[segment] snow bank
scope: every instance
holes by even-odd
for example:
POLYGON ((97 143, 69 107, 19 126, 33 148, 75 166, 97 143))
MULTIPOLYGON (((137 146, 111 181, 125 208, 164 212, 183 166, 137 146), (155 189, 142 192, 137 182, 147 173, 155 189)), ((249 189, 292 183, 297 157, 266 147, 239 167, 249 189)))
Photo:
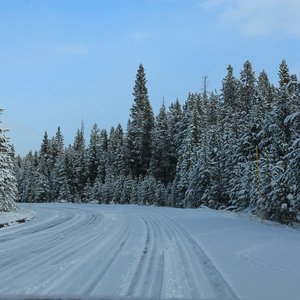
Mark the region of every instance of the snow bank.
POLYGON ((23 223, 28 221, 34 218, 34 212, 28 209, 19 209, 15 212, 0 212, 0 228, 1 228, 12 225, 12 224, 23 223))

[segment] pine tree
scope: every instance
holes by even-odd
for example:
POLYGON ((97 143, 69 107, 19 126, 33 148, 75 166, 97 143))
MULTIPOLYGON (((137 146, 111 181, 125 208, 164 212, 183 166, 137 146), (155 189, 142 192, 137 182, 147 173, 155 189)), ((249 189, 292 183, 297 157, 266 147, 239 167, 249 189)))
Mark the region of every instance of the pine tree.
POLYGON ((50 142, 50 148, 49 150, 50 154, 50 158, 52 161, 52 167, 54 166, 58 159, 62 157, 64 150, 64 139, 59 126, 58 128, 55 137, 54 136, 50 142))
POLYGON ((291 80, 291 77, 289 73, 289 69, 285 59, 283 59, 279 67, 279 74, 278 72, 279 78, 279 87, 280 89, 284 88, 283 89, 288 85, 291 80))
POLYGON ((17 177, 18 194, 18 198, 17 198, 19 202, 33 202, 34 197, 35 181, 34 183, 36 168, 37 170, 38 163, 37 152, 33 155, 31 150, 25 157, 20 159, 20 162, 17 167, 18 176, 17 177))
POLYGON ((262 120, 262 116, 266 115, 271 109, 275 101, 275 90, 274 86, 271 85, 267 74, 264 70, 259 74, 258 81, 258 82, 256 90, 256 95, 257 103, 260 103, 261 111, 262 115, 258 116, 259 119, 262 120))
POLYGON ((243 70, 241 71, 240 82, 239 100, 240 108, 247 114, 245 115, 249 114, 252 104, 254 100, 255 88, 255 84, 256 80, 255 78, 255 74, 252 69, 252 65, 248 60, 244 63, 243 70))
POLYGON ((106 180, 106 177, 111 176, 113 176, 111 174, 107 174, 107 167, 108 151, 109 143, 108 139, 107 132, 104 128, 100 133, 100 146, 99 151, 100 151, 98 155, 99 155, 99 164, 97 172, 99 178, 102 182, 103 184, 106 180))
POLYGON ((276 102, 267 117, 263 129, 260 134, 261 135, 262 143, 265 147, 262 156, 262 167, 264 171, 265 182, 269 183, 269 189, 263 188, 265 193, 264 206, 264 213, 267 218, 285 223, 294 222, 296 215, 293 193, 293 186, 290 181, 292 175, 289 171, 289 154, 292 150, 292 132, 290 124, 287 121, 291 111, 290 92, 289 88, 290 76, 286 62, 283 59, 279 69, 279 86, 277 93, 276 102))
POLYGON ((299 86, 300 84, 295 77, 290 83, 288 91, 288 103, 290 110, 290 114, 284 119, 284 124, 290 128, 290 144, 289 150, 284 159, 287 161, 287 168, 285 173, 283 177, 283 181, 289 186, 289 193, 287 197, 291 206, 290 210, 295 216, 300 210, 300 148, 300 93, 299 86))
POLYGON ((86 152, 84 134, 84 128, 82 124, 80 131, 78 129, 73 146, 73 159, 74 177, 74 181, 75 189, 74 194, 77 194, 80 200, 82 199, 83 191, 87 181, 87 173, 86 152))
POLYGON ((88 171, 87 169, 88 175, 88 181, 89 179, 91 185, 93 185, 96 179, 98 173, 98 169, 100 164, 100 132, 98 128, 97 124, 94 124, 91 133, 90 138, 90 142, 87 149, 87 165, 88 171))
POLYGON ((183 108, 182 119, 181 117, 180 127, 182 131, 183 137, 180 147, 179 152, 179 156, 177 165, 176 170, 176 174, 175 178, 173 182, 173 199, 175 203, 175 206, 181 207, 185 207, 187 206, 191 207, 195 206, 190 202, 195 200, 195 197, 186 197, 186 193, 189 185, 192 169, 196 162, 196 155, 199 144, 200 143, 201 127, 203 124, 201 118, 203 115, 203 100, 201 95, 195 94, 190 94, 183 108))
POLYGON ((178 160, 179 154, 179 150, 182 142, 182 138, 183 138, 181 134, 180 126, 182 115, 182 111, 181 106, 178 100, 178 99, 173 103, 171 104, 168 113, 167 111, 168 121, 168 135, 170 139, 170 148, 169 153, 170 165, 169 170, 170 182, 173 182, 176 172, 176 168, 178 160))
POLYGON ((115 204, 120 204, 122 202, 122 198, 124 182, 125 178, 124 177, 120 175, 115 177, 113 182, 112 201, 115 204))
POLYGON ((50 202, 52 197, 51 181, 51 168, 52 164, 50 142, 47 132, 45 132, 40 151, 39 152, 39 163, 35 175, 35 181, 34 202, 50 202))
POLYGON ((233 68, 230 64, 227 68, 227 74, 222 83, 222 96, 223 102, 226 107, 229 107, 234 110, 237 109, 238 88, 238 84, 237 80, 234 76, 233 72, 233 68))
POLYGON ((165 184, 169 183, 172 179, 170 172, 170 168, 172 167, 172 157, 170 156, 171 148, 171 143, 169 135, 167 114, 166 109, 164 103, 160 109, 160 110, 158 115, 155 120, 155 124, 154 129, 152 135, 153 142, 152 151, 152 157, 150 166, 151 174, 158 180, 165 184))
MULTIPOLYGON (((16 210, 17 207, 15 202, 17 197, 17 192, 16 179, 14 171, 14 165, 12 148, 10 144, 9 145, 9 140, 5 134, 5 129, 2 128, 0 122, 0 210, 5 212, 12 211, 16 210)), ((4 110, 0 108, 0 115, 4 110)))
POLYGON ((50 141, 50 177, 51 197, 51 201, 58 201, 60 187, 63 183, 63 181, 61 177, 60 178, 60 174, 64 168, 64 139, 60 129, 60 127, 58 127, 56 134, 50 141))
POLYGON ((134 103, 131 109, 130 120, 128 125, 127 140, 127 145, 128 161, 131 174, 137 179, 140 175, 145 176, 149 168, 152 150, 152 137, 151 133, 154 125, 154 118, 151 105, 149 101, 148 92, 146 85, 147 81, 143 66, 141 63, 138 69, 133 93, 134 99, 134 103))
POLYGON ((137 197, 137 181, 130 176, 127 176, 124 181, 121 199, 121 203, 124 204, 134 204, 138 202, 137 197))
POLYGON ((201 108, 198 113, 200 122, 199 129, 196 136, 198 136, 196 150, 194 153, 194 163, 193 163, 189 173, 189 182, 185 197, 186 205, 189 207, 197 207, 201 204, 208 205, 213 207, 217 204, 213 203, 220 200, 214 198, 219 187, 215 184, 221 182, 215 169, 215 164, 219 163, 217 154, 218 148, 218 137, 216 133, 216 125, 218 121, 218 98, 213 95, 208 99, 206 88, 206 80, 204 83, 204 91, 202 97, 201 108), (218 181, 212 182, 218 178, 218 181))
POLYGON ((224 168, 222 172, 223 174, 225 190, 223 196, 223 201, 229 202, 230 197, 232 200, 232 192, 236 184, 232 182, 232 179, 237 178, 236 169, 235 170, 236 161, 235 157, 237 148, 237 145, 240 134, 241 128, 240 130, 239 118, 240 108, 238 104, 239 94, 238 96, 239 86, 238 80, 234 77, 233 70, 232 66, 230 64, 227 69, 227 76, 223 79, 222 86, 221 95, 222 105, 220 123, 220 128, 222 136, 222 149, 224 168))
POLYGON ((120 124, 115 128, 117 129, 111 128, 109 139, 109 142, 107 154, 107 164, 106 168, 108 173, 114 176, 118 176, 127 174, 127 169, 125 163, 125 149, 124 135, 123 130, 121 125, 120 124))

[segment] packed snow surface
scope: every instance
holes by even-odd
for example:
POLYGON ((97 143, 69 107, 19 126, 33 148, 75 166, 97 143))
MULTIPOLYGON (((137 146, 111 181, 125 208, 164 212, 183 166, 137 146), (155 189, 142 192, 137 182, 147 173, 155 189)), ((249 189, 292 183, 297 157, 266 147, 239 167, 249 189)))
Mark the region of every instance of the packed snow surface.
POLYGON ((0 229, 0 295, 37 295, 41 296, 46 295, 114 297, 119 296, 153 298, 256 299, 299 299, 300 291, 300 234, 298 230, 270 223, 260 224, 258 220, 226 212, 213 211, 208 209, 187 210, 169 208, 111 205, 38 204, 31 206, 35 213, 35 219, 25 224, 0 229))

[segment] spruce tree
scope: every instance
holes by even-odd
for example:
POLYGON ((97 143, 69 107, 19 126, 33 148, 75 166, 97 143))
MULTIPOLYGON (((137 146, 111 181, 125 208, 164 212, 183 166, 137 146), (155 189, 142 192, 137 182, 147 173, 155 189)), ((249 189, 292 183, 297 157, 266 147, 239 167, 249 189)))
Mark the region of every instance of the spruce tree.
MULTIPOLYGON (((0 122, 0 211, 7 212, 16 210, 17 207, 15 202, 17 197, 17 184, 16 180, 15 173, 12 148, 7 137, 5 133, 6 130, 2 127, 0 122)), ((0 115, 4 110, 0 108, 0 115)))
POLYGON ((152 135, 153 142, 152 151, 152 157, 150 166, 151 172, 156 179, 166 184, 170 182, 172 178, 170 172, 170 168, 172 167, 172 163, 170 154, 171 150, 171 143, 168 130, 168 122, 166 110, 164 103, 160 109, 159 113, 155 120, 155 124, 154 129, 152 135))
POLYGON ((109 142, 107 154, 107 164, 106 168, 108 173, 114 176, 118 176, 127 174, 127 169, 125 163, 125 149, 124 135, 123 130, 121 125, 120 124, 115 128, 111 128, 109 139, 109 142))
POLYGON ((72 157, 73 161, 72 163, 74 168, 74 182, 75 188, 74 193, 79 197, 78 201, 81 201, 83 193, 83 191, 87 181, 87 170, 86 149, 85 147, 84 128, 82 124, 80 131, 78 129, 73 146, 73 153, 72 157))
POLYGON ((105 129, 102 129, 100 133, 100 138, 99 157, 99 163, 97 172, 98 174, 99 180, 101 180, 103 184, 105 182, 107 177, 112 176, 112 174, 108 174, 107 172, 107 168, 108 150, 109 144, 107 132, 105 129))
POLYGON ((47 132, 45 132, 40 151, 39 152, 39 162, 35 176, 35 181, 34 202, 50 202, 52 194, 51 184, 50 179, 51 181, 51 173, 52 161, 50 141, 47 132))
POLYGON ((137 179, 140 175, 145 176, 149 168, 152 151, 152 132, 154 124, 154 118, 152 108, 149 100, 147 87, 146 86, 147 81, 143 65, 140 64, 137 72, 133 95, 134 97, 134 102, 131 109, 130 120, 128 127, 127 138, 127 145, 128 161, 131 174, 137 179))
POLYGON ((241 109, 247 114, 249 114, 252 104, 254 100, 255 88, 255 84, 256 80, 255 78, 255 74, 252 68, 252 64, 247 60, 244 64, 243 69, 241 72, 240 80, 239 103, 241 109))
POLYGON ((90 182, 91 185, 93 185, 96 179, 98 173, 98 169, 100 162, 100 132, 98 128, 97 124, 94 124, 90 135, 90 142, 87 149, 87 166, 88 178, 90 182))
POLYGON ((182 116, 182 111, 181 106, 178 99, 173 103, 171 104, 168 113, 167 111, 168 121, 168 135, 170 139, 170 144, 169 155, 170 165, 169 170, 170 182, 173 182, 174 179, 176 174, 176 168, 178 160, 179 155, 179 151, 182 139, 180 127, 180 124, 182 116))

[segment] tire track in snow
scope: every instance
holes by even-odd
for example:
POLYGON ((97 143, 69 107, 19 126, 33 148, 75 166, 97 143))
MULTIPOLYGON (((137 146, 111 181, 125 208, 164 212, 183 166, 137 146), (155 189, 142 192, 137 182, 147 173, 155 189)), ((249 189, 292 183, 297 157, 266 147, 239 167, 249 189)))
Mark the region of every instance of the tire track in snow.
MULTIPOLYGON (((19 260, 12 266, 11 264, 7 266, 7 272, 1 272, 1 286, 4 286, 16 277, 25 277, 22 282, 22 286, 26 286, 24 292, 31 293, 40 290, 40 284, 36 284, 31 288, 27 288, 35 283, 43 281, 43 274, 45 274, 45 281, 49 282, 49 276, 45 270, 47 271, 47 266, 51 266, 49 268, 53 269, 53 265, 57 265, 58 270, 64 261, 67 256, 72 257, 77 251, 79 256, 83 253, 79 253, 99 240, 114 223, 110 220, 104 218, 104 224, 93 215, 83 214, 84 217, 76 223, 70 232, 70 228, 62 230, 63 234, 70 233, 74 230, 76 230, 77 235, 82 235, 81 239, 73 239, 73 237, 66 238, 64 241, 60 240, 61 236, 53 235, 51 240, 49 242, 47 235, 41 238, 37 241, 41 244, 45 243, 46 245, 44 249, 37 254, 30 250, 25 259, 19 260), (84 234, 90 227, 94 225, 95 221, 99 221, 95 224, 101 224, 107 229, 99 232, 87 239, 84 234), (30 271, 31 269, 36 270, 33 275, 30 271), (30 274, 30 276, 26 278, 26 274, 30 274), (39 268, 42 272, 38 272, 39 268)), ((2 288, 2 291, 6 292, 10 292, 9 287, 8 289, 2 288)), ((57 272, 52 276, 56 278, 57 272)), ((20 251, 15 254, 20 256, 20 251)))
POLYGON ((101 215, 101 206, 96 207, 98 214, 94 213, 93 206, 77 206, 72 205, 63 207, 61 212, 57 205, 53 213, 47 221, 37 222, 25 226, 23 230, 17 229, 11 233, 0 237, 10 239, 3 243, 4 247, 0 252, 4 254, 3 268, 0 273, 0 293, 51 295, 63 292, 66 295, 105 296, 116 295, 150 298, 206 298, 237 299, 236 295, 218 270, 200 246, 184 228, 172 219, 150 208, 136 207, 105 207, 101 215), (14 248, 11 255, 7 249, 14 248), (138 246, 137 256, 133 253, 138 246), (57 225, 58 220, 63 223, 57 225), (12 290, 12 281, 15 285, 12 290), (106 294, 108 290, 111 294, 106 294))
POLYGON ((122 294, 128 297, 141 297, 157 299, 161 297, 164 279, 164 254, 161 248, 163 237, 162 231, 148 215, 144 214, 138 217, 143 221, 145 230, 145 238, 143 244, 142 251, 137 259, 138 263, 131 267, 130 271, 129 282, 122 294))
MULTIPOLYGON (((76 215, 73 219, 65 218, 64 217, 65 223, 61 222, 60 223, 65 225, 61 231, 56 232, 55 239, 49 240, 43 239, 47 236, 47 232, 38 236, 35 236, 36 239, 43 238, 41 241, 38 241, 40 245, 37 245, 37 248, 33 251, 28 251, 30 252, 23 251, 22 258, 22 264, 14 257, 19 255, 19 251, 13 256, 8 259, 2 258, 1 268, 1 272, 5 272, 6 270, 18 265, 20 270, 23 272, 19 273, 15 273, 14 275, 20 275, 24 273, 25 269, 23 265, 27 265, 29 260, 34 254, 34 262, 32 265, 33 268, 44 263, 49 260, 51 260, 51 255, 54 251, 56 259, 60 254, 65 253, 65 249, 58 250, 65 244, 69 243, 69 240, 65 238, 65 234, 69 233, 79 227, 85 230, 86 228, 94 223, 96 219, 94 215, 86 219, 86 217, 78 220, 76 215), (71 219, 72 223, 72 226, 67 226, 71 219), (45 259, 43 260, 39 260, 39 256, 45 259), (50 256, 45 255, 49 253, 50 256)), ((52 228, 58 225, 56 221, 54 226, 48 225, 47 228, 52 228)), ((26 246, 22 245, 24 246, 26 250, 26 246)), ((32 231, 36 232, 35 230, 32 231)))
MULTIPOLYGON (((14 237, 8 239, 8 241, 2 246, 14 248, 18 247, 18 244, 22 245, 23 250, 24 249, 22 256, 24 262, 31 257, 33 253, 37 255, 45 251, 52 246, 55 246, 57 241, 52 242, 52 243, 48 241, 48 243, 42 244, 38 247, 32 252, 26 252, 26 247, 29 244, 25 242, 28 238, 27 233, 29 236, 33 236, 29 233, 32 232, 36 239, 43 238, 47 233, 47 231, 42 233, 41 230, 46 230, 50 228, 53 228, 60 225, 65 223, 68 224, 69 219, 64 215, 61 220, 56 221, 57 218, 53 219, 52 223, 47 221, 47 225, 39 226, 34 227, 30 232, 26 230, 20 235, 14 235, 14 237), (41 233, 38 235, 34 234, 37 232, 41 233), (17 241, 17 246, 16 244, 17 241)), ((19 256, 19 252, 12 251, 8 253, 6 250, 6 255, 2 256, 0 268, 3 273, 6 269, 5 266, 9 269, 20 262, 15 258, 19 256)), ((29 242, 32 243, 32 241, 29 242)))
POLYGON ((137 290, 143 283, 144 278, 142 277, 144 272, 145 272, 145 268, 144 265, 148 262, 146 262, 148 254, 149 249, 151 244, 152 234, 150 227, 148 223, 145 219, 144 217, 139 216, 143 223, 146 230, 146 236, 142 252, 138 260, 138 264, 135 267, 135 271, 133 275, 129 285, 126 292, 125 293, 126 296, 130 297, 135 296, 137 290))
POLYGON ((173 220, 161 214, 159 219, 163 221, 161 225, 169 231, 175 241, 177 249, 178 249, 184 272, 191 288, 191 298, 210 298, 233 299, 238 299, 237 295, 226 281, 214 264, 197 242, 192 237, 185 228, 173 220))
MULTIPOLYGON (((112 252, 111 244, 107 243, 109 242, 104 243, 104 247, 97 247, 94 252, 96 255, 99 251, 104 258, 105 256, 105 261, 100 265, 98 266, 99 270, 90 278, 88 282, 82 290, 82 294, 92 294, 96 290, 98 285, 100 284, 102 279, 107 273, 110 269, 114 262, 116 261, 127 242, 128 244, 130 233, 129 222, 124 230, 117 232, 119 237, 122 233, 122 238, 117 242, 113 244, 118 246, 112 252)), ((110 240, 115 242, 116 238, 115 237, 110 240)))
POLYGON ((159 298, 161 297, 163 285, 164 277, 164 253, 162 249, 163 239, 164 234, 161 228, 157 224, 155 220, 153 220, 147 213, 146 218, 147 216, 149 224, 152 228, 153 236, 153 243, 151 257, 147 266, 146 277, 144 281, 143 292, 143 297, 159 298))
MULTIPOLYGON (((82 243, 76 243, 75 247, 65 253, 65 256, 56 258, 55 262, 58 267, 56 271, 41 284, 26 291, 31 293, 37 290, 42 294, 50 294, 54 291, 63 289, 65 291, 69 294, 74 294, 74 290, 78 290, 82 295, 90 294, 86 287, 92 279, 92 272, 97 263, 97 257, 102 256, 104 252, 100 252, 101 248, 111 239, 111 232, 116 231, 120 226, 119 220, 113 220, 109 218, 105 218, 107 222, 97 233, 87 240, 82 243), (77 276, 83 274, 83 273, 91 275, 84 278, 77 276), (65 267, 64 263, 69 257, 71 260, 65 267), (89 268, 86 273, 84 271, 89 268), (93 265, 91 267, 91 260, 93 265)), ((65 245, 68 246, 69 242, 65 245)), ((85 230, 82 231, 84 234, 85 230)))
POLYGON ((161 216, 157 217, 155 214, 148 213, 147 216, 151 219, 153 224, 159 229, 161 238, 159 243, 164 259, 164 267, 162 271, 164 275, 164 281, 161 288, 160 296, 164 298, 199 298, 202 294, 200 289, 194 292, 195 286, 194 282, 192 282, 186 268, 184 267, 185 263, 182 254, 179 250, 178 243, 181 241, 177 240, 176 232, 167 225, 165 223, 161 218, 161 216))

